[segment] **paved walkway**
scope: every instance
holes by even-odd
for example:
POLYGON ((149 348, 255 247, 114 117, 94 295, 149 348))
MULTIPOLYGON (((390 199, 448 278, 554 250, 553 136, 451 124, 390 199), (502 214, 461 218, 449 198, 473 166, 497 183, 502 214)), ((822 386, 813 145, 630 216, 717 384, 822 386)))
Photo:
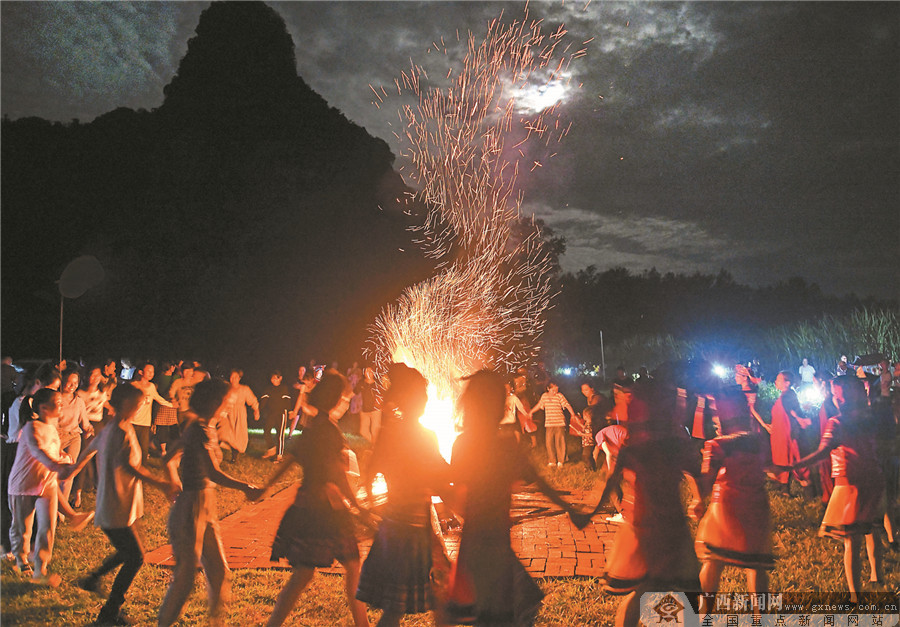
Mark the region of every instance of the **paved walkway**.
MULTIPOLYGON (((511 514, 513 521, 511 536, 512 547, 529 572, 536 577, 600 576, 605 568, 605 556, 610 552, 615 526, 604 521, 604 514, 598 514, 591 525, 580 531, 570 524, 568 517, 539 493, 528 491, 514 495, 511 514)), ((286 562, 273 562, 269 560, 272 541, 283 514, 293 500, 298 485, 293 485, 258 503, 249 504, 219 522, 229 566, 233 569, 290 568, 286 562)), ((583 509, 593 508, 599 497, 598 492, 574 491, 563 495, 567 501, 582 505, 583 509)), ((174 564, 170 546, 166 545, 150 552, 144 557, 148 563, 172 567, 174 564)), ((444 536, 450 558, 455 558, 458 547, 458 534, 452 530, 444 536)), ((367 554, 371 540, 361 542, 360 551, 363 558, 367 554)), ((324 572, 341 572, 340 566, 324 572)))

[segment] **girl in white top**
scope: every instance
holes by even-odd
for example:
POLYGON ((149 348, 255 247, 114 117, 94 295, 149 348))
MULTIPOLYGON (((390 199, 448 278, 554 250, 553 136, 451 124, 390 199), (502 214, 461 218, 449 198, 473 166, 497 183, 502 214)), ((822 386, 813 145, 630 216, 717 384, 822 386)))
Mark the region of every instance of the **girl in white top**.
POLYGON ((155 366, 150 363, 145 363, 140 372, 140 377, 131 383, 143 392, 143 398, 136 414, 131 421, 138 438, 144 459, 146 459, 149 451, 149 442, 152 419, 152 405, 154 401, 166 407, 173 407, 172 403, 160 396, 155 385, 151 381, 155 374, 155 366))
POLYGON ((61 451, 60 440, 56 425, 62 413, 62 399, 59 392, 44 387, 34 394, 32 406, 37 413, 21 429, 16 457, 9 479, 9 503, 13 518, 10 533, 11 548, 20 571, 27 573, 32 569, 28 560, 32 535, 34 539, 34 579, 57 587, 60 582, 59 574, 48 578, 48 567, 51 560, 56 527, 58 507, 58 472, 66 469, 71 460, 61 451))

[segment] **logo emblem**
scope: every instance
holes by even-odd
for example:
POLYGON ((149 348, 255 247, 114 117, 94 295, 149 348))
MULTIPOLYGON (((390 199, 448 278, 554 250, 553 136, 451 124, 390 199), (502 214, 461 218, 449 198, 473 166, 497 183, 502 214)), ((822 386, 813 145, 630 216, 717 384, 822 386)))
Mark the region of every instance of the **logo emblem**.
POLYGON ((661 623, 666 622, 672 622, 679 623, 679 614, 684 608, 683 604, 675 597, 670 594, 666 594, 652 609, 658 614, 659 618, 657 622, 661 623))

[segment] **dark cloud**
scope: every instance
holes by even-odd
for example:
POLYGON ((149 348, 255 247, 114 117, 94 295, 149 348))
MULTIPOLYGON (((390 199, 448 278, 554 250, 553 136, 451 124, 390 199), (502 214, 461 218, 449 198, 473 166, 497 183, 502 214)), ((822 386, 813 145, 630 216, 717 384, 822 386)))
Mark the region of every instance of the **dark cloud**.
MULTIPOLYGON (((731 270, 738 279, 766 284, 799 274, 837 293, 852 291, 896 298, 900 214, 900 3, 660 2, 530 2, 530 13, 550 27, 563 22, 576 45, 589 40, 587 56, 572 64, 570 86, 562 106, 563 118, 573 121, 572 132, 540 168, 521 177, 526 212, 534 212, 569 240, 563 267, 622 265, 637 270, 655 265, 660 271, 731 270)), ((206 3, 2 3, 2 110, 12 117, 35 115, 65 121, 77 116, 85 121, 118 106, 157 107, 206 3)), ((387 87, 412 62, 436 69, 459 62, 468 32, 481 39, 490 20, 502 14, 511 19, 521 16, 523 4, 480 2, 274 2, 295 41, 298 73, 329 102, 400 152, 393 134, 397 102, 375 108, 369 85, 387 87)), ((443 74, 435 69, 430 75, 437 85, 443 74)))

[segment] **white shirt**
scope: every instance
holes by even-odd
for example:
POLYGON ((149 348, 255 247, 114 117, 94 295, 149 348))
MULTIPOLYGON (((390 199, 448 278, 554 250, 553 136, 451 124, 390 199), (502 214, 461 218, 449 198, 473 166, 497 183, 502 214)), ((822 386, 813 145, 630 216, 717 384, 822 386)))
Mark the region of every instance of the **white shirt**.
POLYGON ((9 479, 9 494, 42 496, 49 487, 57 485, 57 473, 49 468, 47 464, 71 461, 66 454, 61 457, 61 442, 56 426, 35 420, 30 420, 19 432, 19 444, 9 479))
POLYGON ((511 394, 506 396, 505 412, 500 424, 511 424, 516 423, 517 416, 516 411, 517 410, 523 413, 526 413, 521 401, 517 396, 511 394))
POLYGON ((88 419, 92 422, 97 422, 102 421, 104 405, 108 399, 108 393, 98 388, 93 393, 86 390, 79 390, 78 394, 84 403, 88 419))
POLYGON ((21 426, 22 426, 19 421, 19 414, 24 397, 25 396, 18 396, 13 402, 8 411, 9 423, 7 440, 9 443, 13 443, 17 442, 20 434, 21 426))
POLYGON ((801 377, 801 383, 814 383, 814 377, 816 372, 815 368, 810 365, 801 365, 799 369, 799 373, 801 377))
POLYGON ((111 424, 99 432, 96 441, 91 444, 97 451, 97 493, 95 511, 95 525, 103 529, 123 528, 131 526, 143 515, 142 481, 124 468, 126 460, 132 467, 140 467, 142 456, 141 449, 134 429, 129 425, 125 431, 117 424, 111 424))

